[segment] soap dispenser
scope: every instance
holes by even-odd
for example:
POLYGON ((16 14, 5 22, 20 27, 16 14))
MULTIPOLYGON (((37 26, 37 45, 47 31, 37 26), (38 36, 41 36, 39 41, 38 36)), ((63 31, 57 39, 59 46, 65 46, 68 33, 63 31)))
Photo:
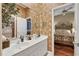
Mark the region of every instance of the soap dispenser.
POLYGON ((24 36, 22 35, 20 36, 21 42, 24 42, 24 36))

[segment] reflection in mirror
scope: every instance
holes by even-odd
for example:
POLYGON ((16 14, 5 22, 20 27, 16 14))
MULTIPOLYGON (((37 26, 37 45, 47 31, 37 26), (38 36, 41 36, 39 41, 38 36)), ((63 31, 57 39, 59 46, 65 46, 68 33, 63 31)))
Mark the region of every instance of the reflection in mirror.
POLYGON ((14 33, 15 24, 13 16, 12 18, 11 16, 11 20, 9 25, 7 26, 5 26, 1 29, 3 29, 2 32, 3 35, 7 37, 5 38, 11 38, 15 36, 14 33))
POLYGON ((18 12, 16 8, 16 4, 14 3, 2 3, 2 47, 3 49, 9 47, 10 45, 10 40, 13 36, 14 38, 14 24, 13 20, 14 20, 11 15, 17 15, 18 12))
POLYGON ((2 31, 3 36, 3 40, 6 39, 7 39, 8 42, 6 44, 4 42, 3 46, 5 44, 5 47, 8 43, 8 47, 10 45, 10 41, 12 41, 14 39, 18 39, 21 41, 23 40, 20 40, 23 36, 26 36, 27 30, 27 23, 26 19, 21 17, 12 15, 11 18, 11 20, 9 26, 7 26, 3 27, 3 33, 2 31))
MULTIPOLYGON (((3 42, 2 47, 3 49, 9 47, 10 45, 10 41, 14 36, 15 38, 15 24, 14 20, 15 18, 11 16, 11 18, 8 26, 4 25, 3 24, 2 31, 2 41, 3 39, 2 44, 3 42)), ((5 22, 5 24, 6 24, 6 23, 5 22)))

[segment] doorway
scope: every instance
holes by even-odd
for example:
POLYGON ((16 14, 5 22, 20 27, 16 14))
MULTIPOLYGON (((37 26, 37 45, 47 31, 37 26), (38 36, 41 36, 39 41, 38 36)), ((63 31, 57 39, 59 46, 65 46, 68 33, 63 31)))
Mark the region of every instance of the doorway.
POLYGON ((74 19, 75 16, 74 13, 75 15, 74 10, 74 4, 70 3, 72 4, 65 4, 62 6, 58 7, 53 10, 54 12, 53 11, 54 17, 54 21, 53 19, 54 27, 53 25, 54 30, 53 28, 54 34, 53 32, 54 46, 54 56, 74 56, 74 42, 73 44, 74 41, 75 31, 74 27, 75 29, 74 22, 75 24, 74 19))

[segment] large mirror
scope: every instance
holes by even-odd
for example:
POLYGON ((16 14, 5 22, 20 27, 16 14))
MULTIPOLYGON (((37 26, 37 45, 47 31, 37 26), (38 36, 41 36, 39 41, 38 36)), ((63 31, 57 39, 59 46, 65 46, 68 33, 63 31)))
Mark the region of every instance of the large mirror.
MULTIPOLYGON (((32 25, 31 27, 32 23, 31 18, 29 17, 22 17, 24 16, 20 14, 19 11, 19 9, 15 6, 18 4, 12 3, 3 3, 2 6, 2 16, 3 14, 2 19, 2 41, 3 39, 2 44, 3 49, 9 47, 10 47, 11 42, 16 41, 17 43, 17 40, 15 39, 19 38, 17 39, 22 38, 24 37, 28 35, 26 34, 30 35, 32 30, 32 25), (10 10, 11 10, 11 11, 10 12, 10 10)), ((22 39, 22 41, 23 41, 23 40, 22 39)))

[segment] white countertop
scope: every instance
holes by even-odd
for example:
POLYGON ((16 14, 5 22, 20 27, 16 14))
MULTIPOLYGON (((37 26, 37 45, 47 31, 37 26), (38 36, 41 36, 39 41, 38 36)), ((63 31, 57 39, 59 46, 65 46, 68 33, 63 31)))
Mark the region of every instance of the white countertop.
POLYGON ((48 37, 44 35, 40 35, 42 36, 35 38, 37 39, 28 40, 24 40, 26 41, 19 44, 16 44, 12 43, 9 48, 3 49, 3 56, 10 56, 15 55, 15 54, 20 52, 27 48, 31 47, 31 46, 40 42, 48 38, 48 37))

